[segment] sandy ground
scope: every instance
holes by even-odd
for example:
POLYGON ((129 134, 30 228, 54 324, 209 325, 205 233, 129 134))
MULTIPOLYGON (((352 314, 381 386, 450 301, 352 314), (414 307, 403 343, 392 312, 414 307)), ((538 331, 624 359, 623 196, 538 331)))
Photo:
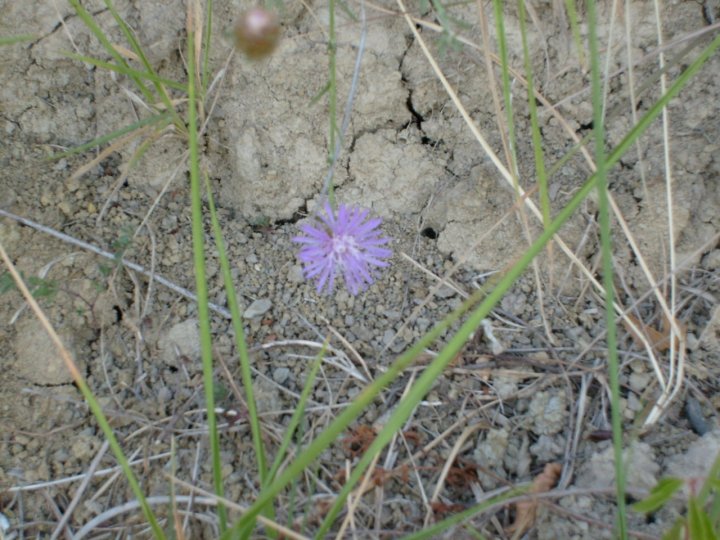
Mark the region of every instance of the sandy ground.
MULTIPOLYGON (((335 350, 314 389, 303 431, 305 443, 380 372, 479 285, 508 267, 527 246, 513 193, 485 155, 435 75, 402 16, 369 8, 365 51, 352 115, 334 177, 339 201, 371 208, 393 240, 394 261, 369 290, 355 297, 343 290, 322 297, 303 278, 292 241, 298 222, 315 209, 327 170, 328 118, 326 100, 313 101, 327 79, 326 5, 288 1, 282 14, 284 40, 269 59, 254 63, 232 53, 227 32, 242 3, 217 0, 211 64, 223 71, 203 142, 203 166, 209 171, 243 308, 267 445, 277 448, 319 343, 330 334, 335 350)), ((391 474, 366 496, 355 514, 360 538, 395 537, 467 506, 497 488, 532 480, 551 462, 563 466, 557 489, 571 490, 540 508, 529 538, 610 538, 613 519, 612 454, 604 433, 609 424, 602 304, 584 277, 558 248, 538 259, 538 275, 528 272, 504 298, 489 321, 440 379, 380 465, 391 474), (450 473, 430 505, 444 463, 455 454, 450 473)), ((142 142, 140 137, 106 155, 79 177, 73 173, 99 155, 97 151, 58 160, 47 158, 147 116, 129 81, 63 56, 69 51, 106 57, 67 2, 0 2, 0 35, 34 34, 35 41, 0 48, 0 208, 137 263, 181 287, 193 289, 189 196, 183 138, 164 132, 131 169, 127 166, 142 142)), ((19 270, 54 288, 41 304, 81 367, 151 495, 167 496, 170 441, 177 441, 177 476, 203 488, 211 486, 195 302, 131 269, 12 219, 1 219, 0 240, 19 270)), ((678 318, 687 330, 686 387, 657 425, 641 432, 638 427, 659 390, 645 351, 621 328, 622 389, 631 489, 649 490, 662 475, 699 476, 720 442, 715 420, 720 362, 720 252, 717 235, 720 228, 720 58, 715 57, 670 107, 675 243, 680 262, 678 318)), ((53 346, 17 291, 7 290, 0 303, 0 511, 9 519, 11 537, 49 535, 76 494, 82 473, 116 466, 94 421, 53 346)), ((566 20, 543 3, 529 34, 538 89, 555 109, 539 104, 547 160, 557 162, 573 145, 569 132, 582 139, 592 128, 587 74, 579 66, 566 20)), ((612 194, 652 274, 667 288, 668 234, 661 127, 658 122, 610 174, 612 194)), ((371 429, 379 427, 419 370, 405 372, 364 414, 354 431, 330 449, 298 488, 295 516, 304 515, 310 532, 371 429)), ((184 81, 184 3, 177 0, 117 1, 118 10, 148 48, 150 60, 164 77, 184 81)), ((502 147, 482 53, 470 46, 440 54, 436 32, 421 30, 472 119, 500 156, 502 147)), ((631 13, 638 115, 659 95, 653 4, 633 1, 631 13)), ((242 418, 221 428, 223 471, 228 499, 251 502, 257 486, 248 428, 242 418)), ((599 27, 602 39, 613 36, 607 113, 609 142, 616 145, 631 127, 623 17, 599 27)), ((660 313, 640 264, 618 227, 615 258, 619 301, 649 326, 661 328, 660 313)), ((67 535, 132 497, 123 480, 107 472, 91 479, 67 523, 67 535)), ((232 376, 217 368, 221 406, 240 411, 238 363, 228 319, 218 311, 213 315, 214 353, 232 376)), ((562 230, 562 239, 598 278, 597 211, 591 199, 562 230)), ((341 104, 349 90, 362 26, 339 12, 337 69, 341 104)), ((709 26, 708 12, 698 1, 668 4, 663 19, 667 43, 709 26)), ((554 212, 570 199, 591 169, 578 152, 552 177, 550 191, 554 212)), ((521 177, 533 178, 534 162, 523 86, 515 99, 521 177)), ((680 501, 649 518, 631 513, 631 528, 642 538, 657 538, 682 508, 680 501)), ((472 525, 490 537, 510 537, 516 509, 509 507, 478 517, 472 525)), ((131 512, 88 534, 145 534, 139 514, 131 512)), ((212 510, 196 504, 188 526, 194 537, 213 537, 212 510)), ((125 43, 109 12, 98 2, 86 4, 113 41, 125 43)), ((213 303, 226 305, 216 255, 209 252, 209 281, 213 303)), ((509 12, 507 21, 512 65, 522 67, 517 19, 509 12)), ((469 23, 462 35, 481 44, 475 4, 454 11, 469 23)), ((280 498, 280 517, 287 522, 289 498, 280 498)), ((668 72, 673 78, 690 60, 679 59, 668 72)), ((535 235, 541 228, 530 214, 528 231, 535 235)))

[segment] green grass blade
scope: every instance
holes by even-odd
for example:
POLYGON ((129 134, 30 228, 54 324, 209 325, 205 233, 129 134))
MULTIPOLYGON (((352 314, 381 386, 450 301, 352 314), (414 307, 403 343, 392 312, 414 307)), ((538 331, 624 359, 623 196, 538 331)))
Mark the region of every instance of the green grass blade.
POLYGON ((696 497, 690 497, 688 504, 688 525, 689 537, 693 540, 717 540, 717 536, 713 530, 708 514, 704 510, 701 504, 699 504, 696 497))
MULTIPOLYGON (((91 14, 80 4, 79 0, 69 0, 79 17, 112 57, 113 57, 118 65, 122 65, 129 69, 129 67, 124 59, 112 45, 103 31, 97 24, 91 14)), ((130 75, 130 77, 143 94, 145 98, 148 102, 153 102, 154 98, 151 91, 144 84, 140 78, 130 75)))
POLYGON ((422 530, 403 537, 402 540, 420 540, 436 538, 440 536, 445 531, 451 527, 459 524, 495 506, 501 505, 506 501, 512 498, 522 495, 526 492, 527 488, 515 488, 503 494, 496 496, 470 508, 461 512, 457 513, 422 530))
MULTIPOLYGON (((682 88, 689 78, 704 62, 720 42, 719 36, 704 53, 678 79, 662 98, 656 103, 610 155, 607 160, 601 155, 603 167, 596 172, 558 215, 557 219, 551 222, 544 232, 523 255, 517 264, 513 266, 477 309, 470 316, 453 338, 424 372, 388 421, 368 450, 356 465, 353 472, 343 487, 317 534, 318 539, 328 530, 334 518, 343 506, 347 496, 377 454, 390 440, 395 432, 400 429, 414 408, 430 389, 435 380, 455 356, 495 305, 549 240, 569 218, 609 167, 617 162, 627 149, 661 112, 664 105, 682 88)), ((611 310, 613 306, 611 298, 609 306, 611 310)), ((614 325, 614 312, 612 312, 612 322, 614 325)))
POLYGON ((608 354, 608 364, 611 407, 611 421, 613 437, 617 515, 617 534, 620 539, 627 540, 627 513, 625 497, 626 482, 623 455, 623 440, 622 417, 620 405, 620 385, 619 380, 620 368, 617 350, 617 331, 614 303, 614 283, 613 258, 607 178, 608 166, 606 162, 604 119, 603 108, 604 104, 601 85, 600 58, 597 30, 596 8, 594 0, 589 0, 587 4, 589 35, 593 116, 593 130, 595 142, 595 156, 598 198, 598 206, 602 260, 602 268, 606 318, 606 339, 608 354))
MULTIPOLYGON (((490 291, 477 309, 471 313, 466 321, 423 373, 398 406, 368 449, 355 466, 352 473, 345 483, 315 537, 320 539, 328 531, 334 519, 342 508, 347 496, 360 479, 374 458, 391 440, 395 432, 400 430, 417 405, 430 390, 437 379, 443 372, 449 363, 453 360, 491 311, 544 247, 547 243, 585 199, 594 187, 598 176, 594 174, 576 194, 568 204, 558 215, 557 219, 550 223, 543 233, 528 249, 514 266, 510 268, 494 289, 490 291)), ((463 304, 472 306, 484 292, 479 290, 463 304)))
POLYGON ((316 357, 307 376, 306 381, 296 408, 286 429, 286 431, 271 468, 268 476, 270 481, 274 480, 286 455, 288 449, 303 416, 318 372, 325 354, 327 345, 327 340, 316 357))
POLYGON ((515 194, 519 199, 520 193, 518 179, 518 173, 516 147, 516 141, 514 117, 512 101, 510 75, 510 67, 508 57, 508 52, 503 12, 503 2, 500 0, 493 0, 494 14, 494 18, 498 42, 502 81, 503 99, 505 108, 508 133, 512 163, 508 164, 512 177, 515 194))
POLYGON ((212 32, 212 24, 213 0, 207 0, 205 8, 206 21, 203 37, 203 57, 202 80, 202 92, 203 98, 206 96, 210 82, 210 47, 212 32))
POLYGON ((241 313, 237 299, 237 294, 232 279, 230 263, 222 236, 222 232, 214 204, 214 200, 207 176, 206 177, 206 191, 211 220, 228 302, 228 306, 231 312, 233 328, 235 335, 235 343, 240 363, 242 380, 245 392, 245 400, 247 405, 249 420, 261 485, 265 485, 267 477, 266 457, 262 440, 260 422, 252 383, 250 359, 243 329, 241 313))
MULTIPOLYGON (((126 39, 131 46, 133 51, 138 57, 148 73, 152 73, 155 77, 153 79, 153 83, 156 90, 167 111, 173 112, 174 121, 180 131, 184 131, 184 125, 174 108, 172 104, 169 96, 163 84, 158 81, 160 77, 150 63, 133 32, 116 10, 111 0, 104 0, 105 4, 123 33, 126 39)), ((133 77, 134 82, 140 79, 133 77)))
POLYGON ((162 126, 158 127, 158 131, 165 127, 169 122, 170 116, 168 113, 159 113, 138 121, 130 125, 97 138, 89 142, 73 148, 64 152, 54 154, 49 158, 54 160, 84 152, 88 150, 105 144, 128 133, 130 133, 139 129, 156 123, 165 122, 162 126))
POLYGON ((714 491, 711 505, 709 513, 713 526, 717 528, 720 524, 720 491, 718 488, 718 482, 720 482, 720 451, 716 456, 705 481, 698 495, 698 499, 701 504, 705 504, 712 491, 714 491))
POLYGON ((139 503, 144 516, 151 528, 154 538, 159 539, 164 539, 165 535, 145 497, 141 488, 119 444, 107 419, 104 414, 100 405, 83 379, 76 381, 76 382, 100 428, 108 441, 110 447, 129 484, 132 491, 139 503))
POLYGON ((656 511, 666 504, 684 484, 684 481, 678 478, 662 478, 651 491, 649 495, 642 500, 632 505, 632 509, 637 512, 646 513, 651 513, 656 511))
POLYGON ((324 86, 310 101, 309 106, 313 106, 314 105, 328 92, 330 87, 330 83, 329 82, 324 85, 324 86))
POLYGON ((127 163, 127 166, 130 170, 134 167, 157 140, 162 134, 158 131, 153 132, 145 139, 142 142, 138 147, 133 153, 130 159, 127 163))
POLYGON ((545 227, 550 221, 550 203, 547 177, 545 164, 542 147, 543 143, 539 125, 535 95, 534 81, 529 48, 527 39, 526 16, 524 0, 518 0, 518 9, 525 67, 525 73, 527 82, 528 104, 530 113, 531 125, 532 144, 534 152, 536 177, 537 177, 541 212, 545 227))
POLYGON ((113 71, 129 77, 135 77, 147 80, 164 85, 177 90, 186 90, 186 85, 181 83, 160 77, 154 72, 142 71, 134 69, 126 65, 119 65, 92 57, 70 52, 64 52, 63 54, 70 58, 96 66, 109 71, 113 71))
POLYGON ((147 59, 147 58, 143 50, 132 31, 114 7, 111 0, 103 0, 106 6, 126 38, 132 49, 146 68, 148 72, 155 72, 147 59))
POLYGON ((571 147, 555 162, 553 164, 548 172, 548 177, 553 177, 557 172, 563 168, 565 164, 579 152, 592 138, 592 132, 590 132, 571 147))
POLYGON ((353 12, 352 11, 345 1, 341 0, 336 0, 338 5, 343 12, 354 22, 358 22, 358 16, 353 12))
MULTIPOLYGON (((148 523, 156 539, 164 539, 165 535, 144 495, 142 490, 116 437, 100 405, 80 373, 76 371, 71 374, 75 383, 86 401, 91 412, 95 418, 129 484, 134 495, 137 499, 144 516, 148 523)), ((8 260, 4 249, 0 242, 0 256, 7 264, 8 270, 24 296, 27 303, 31 305, 36 313, 41 312, 40 308, 25 284, 23 279, 8 260)))
MULTIPOLYGON (((226 539, 233 538, 234 533, 253 521, 264 506, 271 501, 342 434, 345 429, 356 419, 386 385, 392 382, 428 346, 475 304, 479 291, 455 311, 433 328, 405 353, 398 358, 389 368, 359 394, 355 399, 323 432, 319 434, 273 483, 260 492, 255 502, 229 531, 220 538, 226 539)), ((671 99, 675 97, 720 45, 719 35, 699 55, 647 112, 609 155, 606 162, 607 167, 616 164, 638 138, 659 115, 662 109, 671 99)), ((530 262, 533 256, 537 255, 551 237, 589 195, 595 187, 596 176, 592 175, 563 209, 559 211, 554 221, 550 225, 529 248, 530 257, 525 257, 509 271, 501 283, 507 285, 506 280, 514 281, 530 262)), ((499 285, 478 309, 489 311, 488 302, 494 304, 502 295, 499 285)))
POLYGON ((36 40, 38 37, 33 35, 29 35, 20 35, 12 36, 0 37, 0 46, 16 44, 17 43, 36 40))
POLYGON ((472 305, 467 302, 457 310, 442 321, 405 353, 398 358, 390 367, 360 393, 338 416, 334 421, 309 444, 277 479, 259 494, 255 502, 245 514, 223 538, 233 538, 232 533, 245 527, 248 523, 252 523, 262 507, 269 502, 307 468, 311 466, 314 460, 327 448, 336 441, 347 427, 357 418, 379 393, 382 389, 391 383, 407 367, 411 364, 416 357, 465 313, 472 305))
POLYGON ((608 157, 606 165, 608 169, 619 161, 622 156, 628 151, 638 138, 661 113, 663 108, 672 100, 715 52, 720 46, 720 35, 718 35, 698 56, 675 80, 663 95, 650 107, 646 113, 623 139, 608 157))
MULTIPOLYGON (((296 408, 286 429, 272 466, 268 474, 263 485, 267 485, 268 481, 272 482, 276 476, 285 457, 288 449, 303 417, 305 409, 314 385, 315 380, 326 351, 327 342, 325 342, 312 365, 296 408)), ((240 535, 241 539, 250 538, 253 531, 253 524, 249 523, 245 528, 240 535)), ((269 503, 262 511, 268 517, 268 512, 274 514, 274 507, 269 503)), ((291 496, 290 509, 293 508, 296 484, 294 481, 291 496)), ((288 510, 288 526, 291 527, 290 521, 294 511, 288 510)), ((272 531, 267 531, 270 536, 272 531)))
MULTIPOLYGON (((188 37, 188 137, 190 161, 193 256, 196 280, 197 297, 204 390, 206 401, 207 415, 213 473, 214 492, 220 497, 224 496, 219 445, 219 437, 215 412, 213 368, 208 291, 206 277, 202 207, 202 190, 200 178, 195 85, 194 39, 191 33, 188 37)), ((218 515, 221 533, 227 529, 227 513, 225 505, 218 503, 218 515)))
POLYGON ((584 50, 580 31, 580 27, 575 6, 575 0, 565 0, 565 5, 570 24, 573 37, 578 53, 578 57, 581 67, 585 66, 584 50))
MULTIPOLYGON (((328 146, 328 165, 334 166, 333 160, 336 146, 335 137, 338 132, 336 115, 337 105, 336 57, 337 50, 335 22, 335 0, 328 0, 329 18, 329 27, 328 56, 329 64, 328 69, 329 73, 328 86, 329 145, 328 146)), ((334 185, 331 181, 328 187, 328 191, 327 195, 330 203, 333 207, 335 206, 334 185)))
MULTIPOLYGON (((474 306, 478 299, 486 293, 479 289, 455 311, 437 325, 405 353, 398 358, 386 371, 360 393, 356 398, 305 450, 267 489, 260 493, 256 501, 235 526, 242 527, 250 520, 254 520, 260 508, 275 496, 337 439, 352 421, 356 419, 383 388, 395 380, 400 373, 413 362, 416 357, 465 313, 474 306)), ((570 203, 561 211, 551 225, 529 249, 527 254, 513 267, 507 273, 500 283, 462 326, 451 343, 453 347, 447 346, 428 368, 416 385, 424 384, 452 359, 452 352, 462 346, 469 336, 504 293, 520 275, 546 243, 588 195, 594 187, 594 175, 586 183, 575 195, 570 203)), ((363 471, 362 466, 370 463, 373 452, 379 449, 389 431, 383 429, 355 469, 352 477, 346 482, 346 486, 360 477, 363 471)), ((409 413, 407 403, 412 400, 419 401, 418 395, 422 393, 422 388, 419 392, 411 390, 388 422, 401 423, 397 421, 409 413)))
MULTIPOLYGON (((527 266, 533 258, 587 196, 594 187, 598 177, 597 172, 584 185, 546 230, 532 245, 517 264, 511 269, 457 333, 455 337, 459 337, 462 342, 469 337, 477 326, 527 266)), ((606 168, 616 164, 634 142, 661 113, 662 109, 680 90, 720 45, 719 35, 683 73, 668 90, 642 118, 604 162, 606 168)), ((374 457, 377 452, 390 438, 382 431, 360 461, 338 497, 340 499, 347 495, 374 457)), ((416 387, 423 385, 429 389, 433 381, 433 376, 439 373, 452 358, 447 356, 447 347, 436 358, 406 397, 405 402, 412 401, 416 404, 422 397, 417 395, 425 389, 423 388, 415 392, 416 387), (444 361, 444 365, 438 365, 444 361)), ((408 413, 411 403, 403 410, 401 403, 393 416, 387 423, 386 428, 393 422, 396 427, 404 422, 404 414, 408 413)), ((458 344, 454 338, 448 346, 453 354, 459 351, 458 344)), ((326 524, 331 522, 327 518, 318 536, 326 529, 326 524)), ((330 512, 341 508, 342 504, 337 503, 330 512)))
MULTIPOLYGON (((250 362, 236 291, 232 280, 230 264, 216 210, 208 176, 205 173, 205 185, 212 226, 222 274, 235 335, 235 342, 239 357, 251 432, 261 486, 265 486, 268 482, 267 463, 265 451, 263 446, 260 422, 252 383, 250 362)), ((264 515, 270 519, 274 520, 274 508, 270 506, 264 509, 264 515)))

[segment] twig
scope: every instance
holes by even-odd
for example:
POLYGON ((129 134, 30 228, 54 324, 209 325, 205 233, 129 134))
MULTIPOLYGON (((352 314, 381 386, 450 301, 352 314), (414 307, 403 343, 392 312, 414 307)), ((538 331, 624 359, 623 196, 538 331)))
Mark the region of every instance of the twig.
MULTIPOLYGON (((186 298, 194 302, 198 302, 195 294, 159 275, 150 272, 140 265, 122 258, 118 260, 115 254, 109 252, 101 249, 91 244, 75 238, 34 221, 17 215, 0 208, 0 216, 12 219, 22 224, 49 235, 72 245, 74 245, 98 255, 109 260, 117 261, 126 267, 141 274, 147 278, 167 287, 181 296, 186 298)), ((231 312, 225 308, 211 302, 209 306, 211 310, 227 319, 231 319, 231 312)))
POLYGON ((109 448, 109 443, 106 439, 96 455, 93 459, 80 485, 75 491, 74 495, 72 500, 65 510, 52 535, 50 540, 55 540, 64 529, 77 505, 78 505, 91 479, 101 460, 109 448))
MULTIPOLYGON (((15 486, 7 489, 7 493, 14 493, 39 490, 55 486, 59 486, 92 477, 106 476, 114 473, 120 470, 119 466, 98 470, 91 474, 87 472, 80 474, 54 480, 21 486, 15 486)), ((143 464, 147 462, 166 458, 170 456, 169 451, 155 456, 146 457, 133 461, 128 461, 131 466, 143 464)))
POLYGON ((365 9, 365 2, 361 0, 360 7, 362 26, 360 38, 357 48, 358 50, 352 78, 350 88, 344 110, 340 133, 333 150, 332 160, 328 169, 321 193, 321 203, 327 196, 334 174, 334 169, 341 153, 343 139, 348 127, 352 110, 353 103, 357 89, 362 58, 364 54, 367 31, 367 25, 365 9))

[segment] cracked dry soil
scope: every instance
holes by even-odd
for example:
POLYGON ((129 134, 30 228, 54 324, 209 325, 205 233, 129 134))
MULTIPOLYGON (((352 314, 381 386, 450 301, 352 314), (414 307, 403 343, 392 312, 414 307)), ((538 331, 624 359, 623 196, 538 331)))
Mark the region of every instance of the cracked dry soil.
MULTIPOLYGON (((210 173, 241 303, 267 445, 273 455, 296 403, 318 343, 331 333, 334 353, 315 386, 303 428, 302 445, 319 432, 350 399, 493 272, 503 271, 526 246, 512 191, 504 185, 434 75, 415 38, 392 5, 370 10, 365 51, 353 111, 335 178, 338 199, 373 209, 394 241, 395 261, 368 291, 353 298, 342 290, 323 298, 302 277, 291 240, 298 220, 314 208, 327 169, 328 115, 325 100, 313 101, 327 77, 326 4, 285 2, 282 45, 267 61, 250 63, 237 55, 228 65, 203 142, 203 164, 210 173), (452 271, 452 286, 437 287, 436 277, 452 271)), ((613 521, 611 450, 602 433, 608 428, 602 306, 558 249, 553 260, 540 257, 543 298, 530 272, 505 296, 490 320, 496 343, 480 330, 431 390, 393 449, 379 461, 387 475, 357 508, 358 536, 394 538, 473 503, 492 489, 531 480, 549 463, 563 464, 559 488, 577 491, 540 508, 529 538, 610 538, 613 521), (434 506, 425 505, 456 442, 461 448, 434 506)), ((0 35, 34 34, 35 41, 0 48, 0 208, 138 263, 184 288, 194 287, 184 140, 170 132, 159 138, 130 171, 125 169, 140 140, 118 148, 78 178, 72 174, 98 154, 48 160, 60 149, 76 146, 134 122, 147 113, 128 93, 130 82, 65 57, 63 50, 102 56, 101 49, 65 1, 49 2, 0 2, 0 35), (138 227, 157 200, 146 226, 138 227)), ((159 283, 15 220, 0 220, 0 241, 24 276, 39 276, 57 288, 42 304, 108 415, 148 494, 167 496, 170 441, 176 440, 177 476, 203 488, 211 486, 195 304, 159 283)), ((720 441, 715 421, 720 360, 719 212, 720 60, 716 55, 670 107, 676 244, 681 261, 679 318, 688 329, 687 388, 658 425, 640 436, 635 425, 658 390, 643 351, 626 335, 621 343, 623 410, 628 435, 629 487, 649 490, 662 475, 700 476, 720 441)), ((12 537, 49 537, 94 458, 99 472, 116 466, 95 423, 47 336, 15 290, 0 295, 0 511, 8 518, 12 537)), ((539 6, 540 25, 529 30, 539 90, 562 116, 543 113, 542 128, 548 159, 559 160, 572 146, 566 128, 583 138, 592 126, 587 81, 574 59, 568 25, 547 7, 539 6)), ((611 190, 654 275, 667 275, 667 233, 660 126, 642 138, 642 160, 631 150, 613 172, 611 190)), ((220 432, 226 497, 246 505, 257 491, 249 431, 233 386, 240 383, 230 321, 215 311, 212 326, 218 370, 219 404, 240 413, 240 419, 227 419, 220 432)), ((347 460, 352 462, 419 373, 417 367, 407 371, 368 408, 355 428, 326 452, 298 489, 310 529, 322 518, 323 501, 338 489, 347 460)), ((116 3, 163 77, 184 81, 184 2, 178 0, 122 1, 116 3)), ((440 55, 435 33, 425 26, 421 31, 473 119, 498 154, 501 144, 481 52, 470 46, 440 55)), ((124 481, 106 472, 92 479, 67 524, 69 534, 132 497, 124 481)), ((616 145, 631 125, 622 53, 613 58, 608 104, 608 139, 616 145)), ((591 201, 562 230, 563 238, 587 267, 597 266, 596 217, 591 201)), ((338 97, 347 97, 361 31, 360 25, 338 12, 338 97)), ((700 2, 669 2, 663 15, 667 43, 709 25, 700 2)), ((615 256, 622 302, 630 305, 650 288, 634 255, 621 239, 615 256)), ((232 48, 224 33, 245 2, 216 1, 211 65, 223 67, 232 48)), ((551 179, 552 208, 561 208, 591 171, 576 155, 551 179)), ((638 56, 652 51, 656 40, 651 2, 632 2, 634 48, 638 56)), ((631 514, 630 528, 641 538, 657 538, 683 508, 678 502, 651 517, 631 514)), ((509 537, 515 508, 481 515, 472 525, 490 537, 509 537)), ((87 534, 146 535, 139 513, 129 513, 87 534)), ((197 506, 189 527, 193 537, 214 537, 211 508, 197 506)), ((208 251, 208 277, 213 303, 226 305, 216 254, 208 251)), ((115 43, 125 42, 102 2, 84 2, 115 43)), ((533 153, 528 134, 517 143, 522 177, 533 178, 533 153)), ((475 4, 455 8, 469 25, 462 35, 481 44, 475 4)), ((527 107, 517 98, 517 133, 529 133, 527 107)), ((650 78, 657 64, 647 60, 636 65, 636 77, 650 78)), ((519 44, 517 21, 508 14, 509 43, 519 44)), ((650 321, 657 308, 647 299, 637 310, 650 321)), ((510 61, 523 66, 517 46, 510 61)))

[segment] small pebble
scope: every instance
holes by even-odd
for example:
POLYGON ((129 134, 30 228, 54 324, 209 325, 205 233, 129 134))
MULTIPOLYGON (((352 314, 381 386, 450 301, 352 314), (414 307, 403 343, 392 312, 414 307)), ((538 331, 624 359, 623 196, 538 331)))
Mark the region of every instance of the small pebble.
POLYGON ((701 406, 697 399, 693 398, 692 396, 688 396, 685 409, 686 415, 692 428, 698 435, 703 436, 710 430, 710 425, 703 414, 701 406))
POLYGON ((302 283, 305 279, 303 273, 302 267, 299 265, 294 265, 289 268, 288 275, 288 280, 292 283, 302 283))
POLYGON ((429 319, 422 317, 418 317, 415 322, 415 324, 419 332, 423 333, 427 331, 430 326, 431 322, 429 319))
POLYGON ((8 531, 10 527, 10 523, 6 516, 1 513, 0 514, 0 532, 1 530, 3 534, 4 533, 8 531))
POLYGON ((453 297, 457 294, 456 290, 450 287, 444 285, 435 293, 435 297, 441 299, 445 299, 453 297))
POLYGON ((648 385, 652 376, 651 374, 647 373, 632 373, 629 377, 629 382, 630 388, 634 391, 638 393, 642 393, 648 385))
POLYGON ((269 311, 272 306, 272 302, 268 299, 258 299, 253 302, 243 313, 243 318, 248 319, 252 319, 263 315, 269 311))
POLYGON ((277 384, 282 384, 286 382, 290 375, 290 370, 286 367, 277 367, 273 372, 273 379, 277 384))
POLYGON ((643 407, 641 402, 635 393, 629 393, 627 401, 627 407, 630 411, 637 412, 641 411, 643 407))

